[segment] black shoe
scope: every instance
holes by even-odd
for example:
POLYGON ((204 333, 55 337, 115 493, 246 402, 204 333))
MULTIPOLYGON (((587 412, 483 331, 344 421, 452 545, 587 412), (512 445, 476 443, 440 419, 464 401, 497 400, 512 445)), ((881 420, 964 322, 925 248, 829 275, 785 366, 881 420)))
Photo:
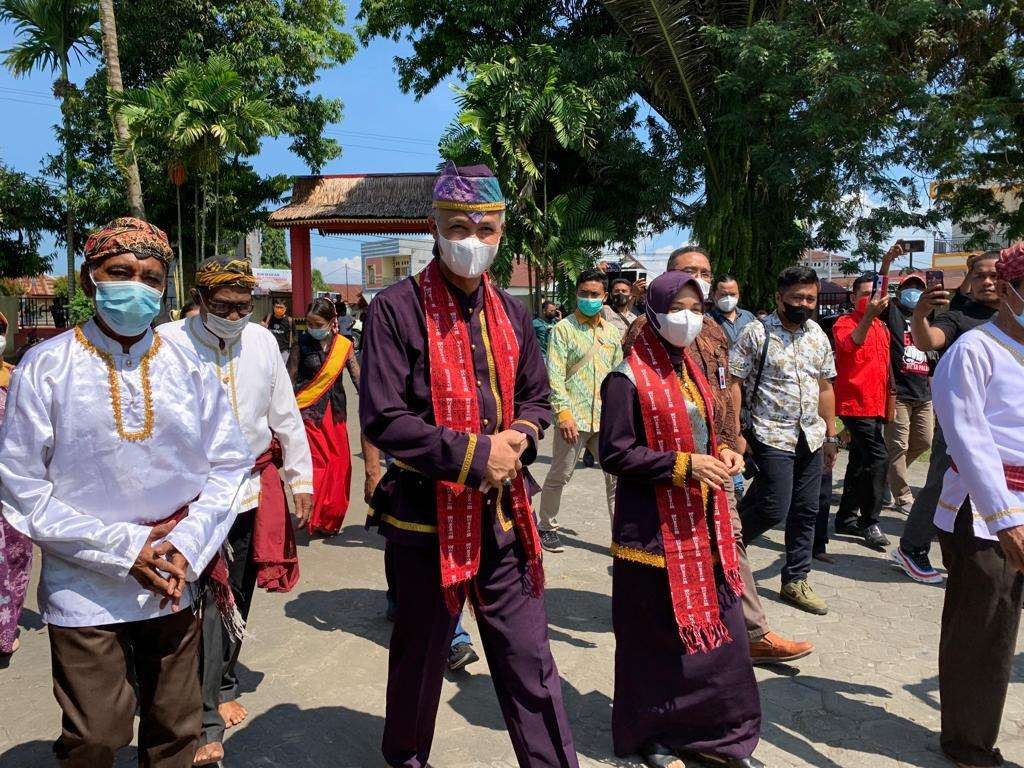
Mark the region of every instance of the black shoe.
POLYGON ((560 538, 557 532, 553 530, 547 531, 540 531, 540 541, 543 549, 549 552, 555 553, 559 553, 564 551, 560 538))
POLYGON ((470 643, 459 643, 450 649, 448 660, 448 667, 450 671, 458 671, 473 663, 479 661, 479 657, 470 643))
POLYGON ((683 761, 668 748, 663 745, 657 743, 653 743, 645 746, 641 750, 641 755, 647 765, 651 768, 685 768, 683 761))
POLYGON ((583 458, 583 464, 585 468, 593 468, 595 465, 595 458, 589 451, 585 451, 583 458))
POLYGON ((869 546, 878 549, 883 549, 889 546, 890 541, 882 532, 877 524, 873 524, 863 529, 862 533, 865 543, 869 546))
POLYGON ((856 522, 841 522, 837 519, 834 526, 834 532, 837 534, 844 535, 861 536, 863 535, 863 531, 856 522))

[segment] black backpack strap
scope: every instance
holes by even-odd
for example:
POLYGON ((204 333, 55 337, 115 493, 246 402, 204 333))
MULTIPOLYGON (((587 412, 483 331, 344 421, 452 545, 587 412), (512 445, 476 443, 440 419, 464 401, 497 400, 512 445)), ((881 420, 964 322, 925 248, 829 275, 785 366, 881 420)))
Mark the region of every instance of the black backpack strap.
POLYGON ((756 398, 762 378, 770 341, 770 334, 766 323, 762 320, 761 322, 765 332, 765 339, 761 348, 754 385, 747 395, 748 407, 751 419, 753 418, 752 413, 756 398))

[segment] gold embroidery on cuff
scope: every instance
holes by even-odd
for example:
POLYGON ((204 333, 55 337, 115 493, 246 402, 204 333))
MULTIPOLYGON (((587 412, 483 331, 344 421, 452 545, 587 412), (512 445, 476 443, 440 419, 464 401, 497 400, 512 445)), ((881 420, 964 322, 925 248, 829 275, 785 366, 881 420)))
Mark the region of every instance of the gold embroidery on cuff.
POLYGON ((535 433, 538 440, 540 431, 538 426, 526 420, 518 419, 512 422, 512 426, 519 425, 524 426, 528 428, 535 433))
POLYGON ((940 498, 937 503, 939 507, 951 511, 955 513, 959 512, 959 507, 951 505, 947 503, 940 498))
POLYGON ((1001 519, 1015 515, 1024 514, 1024 508, 1020 507, 1012 507, 994 513, 990 515, 985 515, 981 518, 986 522, 994 522, 1001 519))
POLYGON ((294 492, 299 492, 299 490, 304 488, 313 489, 313 482, 310 480, 303 479, 299 479, 289 483, 290 489, 294 492))
POLYGON ((684 487, 689 473, 691 461, 691 454, 682 452, 677 452, 672 477, 672 484, 678 487, 684 487))
POLYGON ((400 520, 388 514, 381 515, 381 522, 386 523, 396 528, 403 530, 420 533, 437 533, 437 526, 410 522, 400 520))
POLYGON ((610 545, 610 550, 613 557, 640 564, 658 568, 666 568, 666 563, 664 556, 653 553, 637 548, 624 546, 614 542, 610 545))
POLYGON ((457 482, 459 485, 465 485, 473 460, 478 439, 475 434, 469 434, 466 452, 457 482))

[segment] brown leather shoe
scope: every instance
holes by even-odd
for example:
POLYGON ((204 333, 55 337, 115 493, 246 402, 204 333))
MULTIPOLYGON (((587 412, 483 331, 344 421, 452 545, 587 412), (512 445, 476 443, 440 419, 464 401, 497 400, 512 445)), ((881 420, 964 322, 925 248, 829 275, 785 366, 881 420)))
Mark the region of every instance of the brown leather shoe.
POLYGON ((769 631, 758 641, 749 643, 751 661, 755 665, 791 662, 805 657, 814 651, 813 643, 788 640, 773 632, 769 631))

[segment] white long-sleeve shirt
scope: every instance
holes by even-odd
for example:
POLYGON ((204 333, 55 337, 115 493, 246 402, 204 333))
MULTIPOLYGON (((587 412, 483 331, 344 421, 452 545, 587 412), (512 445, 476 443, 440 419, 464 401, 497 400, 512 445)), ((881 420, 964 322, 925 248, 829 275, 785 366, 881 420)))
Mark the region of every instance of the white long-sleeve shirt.
POLYGON ((947 471, 934 522, 940 529, 951 532, 959 509, 965 498, 970 497, 974 515, 973 524, 975 536, 994 540, 999 530, 1024 525, 1024 492, 1009 490, 1003 466, 1024 467, 1024 347, 990 322, 961 336, 943 356, 936 370, 932 385, 934 408, 956 469, 947 471))
MULTIPOLYGON (((159 331, 162 336, 192 350, 203 364, 213 371, 230 400, 233 410, 253 454, 258 457, 267 450, 273 437, 277 437, 282 446, 284 478, 293 492, 313 493, 312 461, 307 438, 290 379, 275 337, 260 324, 249 322, 244 328, 240 339, 220 347, 221 340, 206 328, 198 316, 160 326, 159 331)), ((260 481, 257 475, 247 481, 239 507, 243 511, 253 508, 259 503, 260 481)))
MULTIPOLYGON (((188 350, 163 339, 148 359, 152 430, 145 439, 127 440, 118 431, 115 415, 119 411, 125 436, 147 432, 146 385, 141 374, 143 359, 156 342, 151 330, 126 353, 91 320, 82 327, 84 342, 71 330, 32 348, 14 373, 0 438, 0 494, 3 515, 14 528, 31 538, 43 551, 39 599, 45 622, 60 626, 92 626, 149 619, 171 612, 170 606, 160 610, 160 597, 144 589, 128 572, 155 524, 187 505, 188 514, 167 537, 188 561, 188 580, 194 581, 215 555, 238 512, 239 491, 255 463, 218 381, 188 350), (113 377, 99 351, 110 355, 114 366, 113 377), (121 409, 115 409, 112 383, 117 385, 121 409)), ((188 589, 181 600, 183 607, 192 601, 188 589)))

